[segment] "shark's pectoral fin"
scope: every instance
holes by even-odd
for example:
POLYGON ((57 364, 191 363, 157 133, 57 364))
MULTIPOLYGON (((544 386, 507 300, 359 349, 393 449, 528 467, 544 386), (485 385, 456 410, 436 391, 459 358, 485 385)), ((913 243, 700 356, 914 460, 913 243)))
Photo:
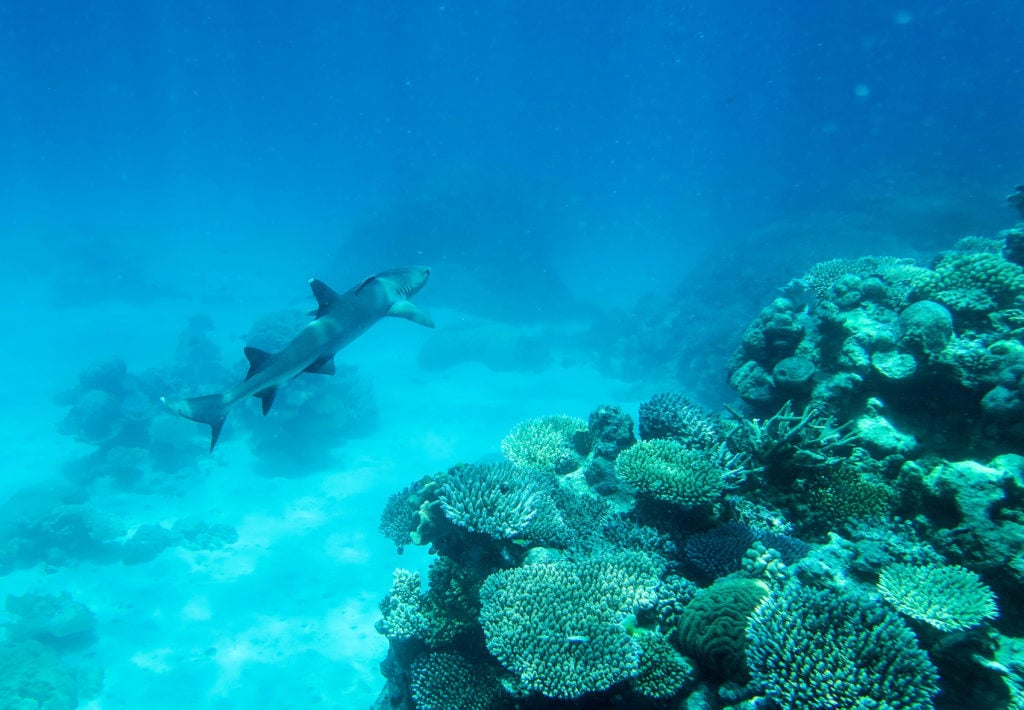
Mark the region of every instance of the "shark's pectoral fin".
POLYGON ((394 317, 403 318, 427 327, 434 328, 435 324, 431 318, 410 301, 406 300, 402 300, 394 303, 390 308, 387 315, 394 317))
POLYGON ((318 318, 328 311, 335 302, 340 298, 339 294, 324 283, 315 278, 308 281, 318 305, 317 309, 311 314, 318 318))
POLYGON ((269 412, 271 408, 277 393, 277 386, 272 386, 255 393, 254 396, 259 398, 261 401, 263 414, 265 415, 269 412))
POLYGON ((264 369, 272 357, 272 354, 254 347, 246 346, 243 350, 250 366, 245 379, 248 380, 261 370, 264 369))
POLYGON ((336 371, 333 355, 331 356, 325 356, 315 361, 303 371, 307 373, 330 375, 334 375, 336 371))

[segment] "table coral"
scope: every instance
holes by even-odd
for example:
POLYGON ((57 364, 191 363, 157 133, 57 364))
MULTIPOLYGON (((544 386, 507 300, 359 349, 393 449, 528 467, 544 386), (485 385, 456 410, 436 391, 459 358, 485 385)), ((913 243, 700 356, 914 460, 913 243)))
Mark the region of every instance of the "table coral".
POLYGON ((995 596, 991 589, 983 583, 977 574, 961 566, 936 564, 924 565, 893 564, 884 568, 879 576, 878 587, 881 594, 897 610, 909 617, 926 623, 942 631, 964 630, 976 626, 986 619, 998 616, 995 596))
POLYGON ((583 458, 591 450, 586 422, 580 418, 563 415, 551 415, 521 422, 501 441, 501 450, 508 460, 520 467, 560 474, 568 473, 579 468, 583 458))
POLYGON ((642 608, 653 604, 658 580, 658 570, 640 554, 605 559, 532 565, 496 572, 487 578, 480 591, 482 605, 480 619, 488 650, 508 669, 517 675, 525 688, 553 698, 574 698, 604 689, 638 674, 640 670, 641 647, 631 637, 625 622, 642 608))

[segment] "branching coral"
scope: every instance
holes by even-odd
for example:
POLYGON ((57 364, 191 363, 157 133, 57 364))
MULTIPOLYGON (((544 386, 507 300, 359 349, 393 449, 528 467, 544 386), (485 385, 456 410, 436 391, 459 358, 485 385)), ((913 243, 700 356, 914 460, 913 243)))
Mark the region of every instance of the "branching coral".
POLYGON ((1006 260, 1000 254, 970 252, 949 252, 936 263, 932 277, 920 285, 917 291, 918 295, 940 302, 955 312, 982 312, 1011 307, 1024 292, 1024 267, 1006 260))
POLYGON ((420 657, 412 664, 410 689, 418 710, 488 710, 494 706, 499 696, 500 687, 491 673, 473 664, 461 654, 448 652, 433 652, 420 657))
POLYGON ((851 431, 852 423, 837 425, 832 417, 809 405, 798 414, 794 412, 791 402, 786 402, 779 411, 766 419, 749 419, 731 409, 735 423, 727 438, 730 449, 740 453, 750 464, 753 470, 761 470, 772 467, 789 466, 800 468, 817 468, 836 464, 843 460, 850 446, 858 438, 858 432, 851 431))
POLYGON ((933 707, 933 698, 937 691, 937 672, 911 631, 896 614, 864 596, 828 589, 817 589, 794 582, 765 600, 753 614, 747 627, 747 664, 755 682, 783 707, 795 710, 886 708, 892 710, 923 710, 933 707))

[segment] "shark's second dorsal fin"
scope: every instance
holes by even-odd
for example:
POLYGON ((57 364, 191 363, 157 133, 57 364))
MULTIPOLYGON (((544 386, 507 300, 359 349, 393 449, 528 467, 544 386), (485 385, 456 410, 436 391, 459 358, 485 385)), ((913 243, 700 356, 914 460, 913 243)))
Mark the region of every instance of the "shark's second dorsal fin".
POLYGON ((312 314, 319 318, 332 307, 331 306, 340 298, 340 295, 324 283, 315 278, 308 281, 318 305, 317 310, 312 314))
POLYGON ((407 319, 413 322, 427 327, 434 328, 435 324, 431 318, 410 301, 406 300, 402 300, 394 303, 390 308, 387 314, 389 316, 407 319))
POLYGON ((244 347, 244 353, 248 361, 250 366, 245 379, 247 380, 253 377, 257 373, 265 368, 272 356, 272 354, 255 347, 249 346, 244 347))
POLYGON ((266 415, 270 410, 277 393, 277 386, 271 386, 254 394, 254 396, 260 398, 262 405, 262 409, 263 415, 266 415))

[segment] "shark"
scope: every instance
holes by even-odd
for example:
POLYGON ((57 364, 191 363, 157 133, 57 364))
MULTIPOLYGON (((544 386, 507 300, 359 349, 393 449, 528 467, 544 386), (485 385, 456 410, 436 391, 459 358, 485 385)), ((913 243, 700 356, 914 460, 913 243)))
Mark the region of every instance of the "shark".
POLYGON ((264 416, 270 411, 279 388, 302 373, 331 375, 335 373, 334 356, 384 317, 402 318, 427 327, 435 327, 432 319, 409 300, 426 285, 431 269, 425 266, 411 266, 391 269, 368 277, 344 293, 338 293, 318 279, 310 279, 309 284, 318 306, 310 315, 315 316, 280 352, 272 353, 250 346, 243 348, 250 367, 245 379, 224 392, 185 399, 162 397, 161 401, 173 412, 187 419, 209 425, 211 429, 210 452, 214 450, 230 408, 251 395, 260 399, 264 416))

